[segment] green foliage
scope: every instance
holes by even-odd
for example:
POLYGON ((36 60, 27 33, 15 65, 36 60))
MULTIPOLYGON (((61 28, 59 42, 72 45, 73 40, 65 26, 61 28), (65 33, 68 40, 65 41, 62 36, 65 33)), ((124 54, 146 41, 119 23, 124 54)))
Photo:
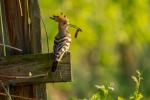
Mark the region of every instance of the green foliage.
POLYGON ((113 84, 110 84, 106 86, 102 85, 96 85, 94 86, 98 89, 98 93, 94 94, 91 98, 90 100, 106 100, 108 95, 111 89, 113 92, 114 88, 112 85, 113 84))
MULTIPOLYGON (((114 90, 114 87, 111 85, 106 86, 102 85, 101 86, 97 85, 96 86, 97 90, 98 88, 98 92, 92 96, 90 100, 107 100, 107 96, 109 95, 110 90, 114 90)), ((129 97, 129 100, 141 100, 143 97, 142 93, 140 92, 140 88, 141 80, 143 79, 140 72, 138 71, 136 71, 137 75, 133 76, 131 76, 131 77, 135 83, 135 90, 133 95, 129 97)), ((125 98, 118 96, 118 99, 116 100, 127 100, 125 98)))
POLYGON ((135 91, 133 95, 128 98, 131 100, 141 100, 143 97, 142 93, 140 92, 140 88, 141 80, 144 78, 140 75, 142 74, 138 71, 136 71, 137 75, 138 76, 132 76, 131 78, 134 80, 135 84, 135 91))
POLYGON ((118 100, 126 100, 122 97, 118 96, 118 100))

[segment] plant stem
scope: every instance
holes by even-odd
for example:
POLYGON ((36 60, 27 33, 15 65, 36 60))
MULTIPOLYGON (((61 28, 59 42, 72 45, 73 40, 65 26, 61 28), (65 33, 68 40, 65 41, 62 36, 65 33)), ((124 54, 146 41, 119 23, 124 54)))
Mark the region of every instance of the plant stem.
POLYGON ((4 46, 3 47, 4 56, 6 56, 6 51, 5 40, 4 32, 3 28, 4 30, 3 25, 3 20, 2 22, 3 18, 2 20, 2 15, 1 2, 0 3, 0 13, 1 17, 0 15, 1 25, 1 29, 2 37, 2 41, 4 46))

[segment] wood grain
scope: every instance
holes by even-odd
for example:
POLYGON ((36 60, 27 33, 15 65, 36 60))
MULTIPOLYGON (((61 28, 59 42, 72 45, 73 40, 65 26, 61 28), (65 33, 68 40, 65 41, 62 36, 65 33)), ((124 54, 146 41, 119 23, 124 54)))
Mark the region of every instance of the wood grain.
POLYGON ((35 83, 40 83, 57 82, 66 82, 71 81, 71 70, 70 57, 70 53, 65 54, 61 62, 59 63, 58 68, 56 72, 51 72, 51 68, 53 59, 53 54, 51 53, 49 54, 40 54, 20 55, 14 56, 0 57, 0 80, 2 80, 9 84, 24 83, 24 84, 35 83), (32 76, 29 76, 29 73, 32 73, 32 76), (44 73, 44 76, 40 76, 43 75, 44 73), (34 77, 35 76, 37 77, 34 77))

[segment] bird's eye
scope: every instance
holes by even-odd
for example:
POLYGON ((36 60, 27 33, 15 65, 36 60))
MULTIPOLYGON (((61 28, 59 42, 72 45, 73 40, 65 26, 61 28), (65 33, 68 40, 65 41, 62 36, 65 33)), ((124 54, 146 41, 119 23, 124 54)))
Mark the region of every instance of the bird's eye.
POLYGON ((64 21, 63 23, 65 26, 66 22, 66 21, 64 21))

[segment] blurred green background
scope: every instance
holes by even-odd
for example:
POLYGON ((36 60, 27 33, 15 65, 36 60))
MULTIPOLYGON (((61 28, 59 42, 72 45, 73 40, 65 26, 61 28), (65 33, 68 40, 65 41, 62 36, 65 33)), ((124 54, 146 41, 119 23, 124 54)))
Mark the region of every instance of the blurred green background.
MULTIPOLYGON (((135 85, 130 76, 135 74, 135 70, 139 69, 142 74, 143 78, 141 86, 141 91, 144 96, 144 100, 150 100, 150 1, 148 0, 39 0, 41 15, 45 23, 49 38, 50 43, 50 52, 52 52, 54 37, 57 32, 57 24, 53 21, 49 19, 49 16, 58 15, 62 12, 66 14, 69 18, 71 23, 78 26, 82 28, 83 32, 79 34, 77 39, 74 38, 75 29, 71 29, 69 30, 72 35, 72 42, 70 50, 71 51, 72 73, 72 82, 64 83, 47 84, 47 90, 48 100, 67 100, 76 99, 74 100, 83 99, 88 99, 97 91, 95 87, 96 84, 100 85, 103 84, 113 83, 115 90, 111 94, 108 100, 117 100, 118 95, 126 98, 131 95, 134 90, 134 85, 135 85)), ((46 53, 47 52, 46 37, 45 31, 43 26, 41 23, 42 33, 42 40, 43 52, 46 53)))

